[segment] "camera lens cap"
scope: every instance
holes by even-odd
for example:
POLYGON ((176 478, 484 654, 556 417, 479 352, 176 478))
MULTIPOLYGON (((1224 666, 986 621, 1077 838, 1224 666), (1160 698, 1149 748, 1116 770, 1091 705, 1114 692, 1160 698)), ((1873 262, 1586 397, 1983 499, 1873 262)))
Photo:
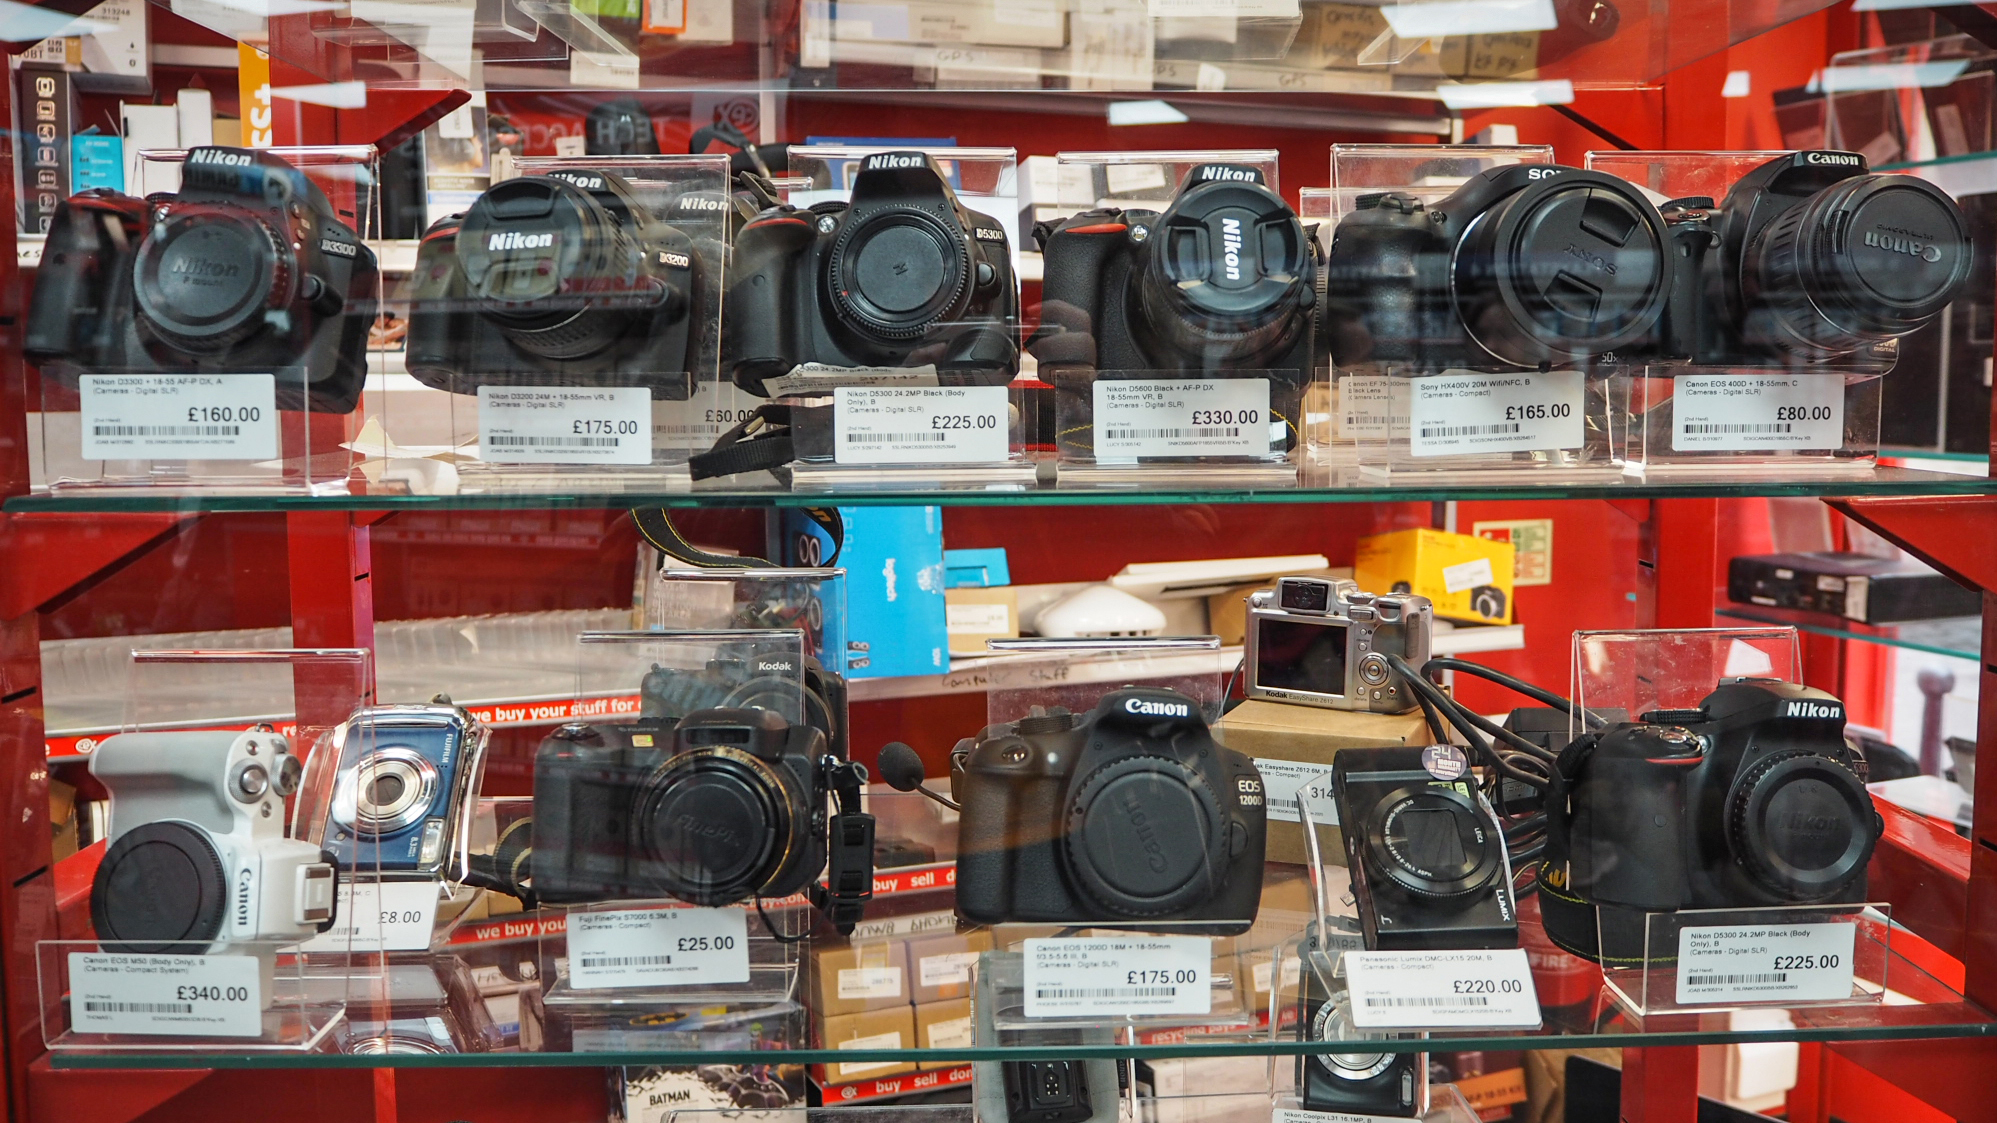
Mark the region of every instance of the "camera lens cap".
POLYGON ((780 785, 753 757, 734 749, 703 749, 677 755, 648 783, 653 789, 641 806, 639 828, 642 845, 657 864, 660 884, 675 897, 703 906, 728 904, 756 894, 782 858, 776 845, 791 836, 780 785))
POLYGON ((1366 824, 1366 856, 1390 879, 1407 890, 1427 897, 1450 897, 1479 890, 1490 882, 1501 866, 1494 828, 1471 799, 1450 786, 1430 784, 1399 789, 1376 805, 1366 824))
POLYGON ((473 294, 500 313, 554 298, 573 282, 590 279, 582 272, 593 265, 590 242, 601 236, 610 219, 584 189, 564 178, 532 176, 503 181, 486 192, 463 214, 456 241, 459 260, 473 294))
POLYGON ((1157 220, 1150 242, 1146 280, 1171 303, 1197 318, 1258 321, 1288 304, 1307 298, 1306 278, 1310 251, 1301 223, 1284 200, 1257 181, 1212 179, 1184 188, 1157 220))
POLYGON ((165 216, 157 220, 140 247, 134 266, 134 294, 140 312, 148 324, 171 343, 197 350, 222 350, 237 343, 265 327, 264 311, 290 300, 295 258, 286 239, 282 240, 256 215, 237 206, 175 203, 164 206, 165 216))
POLYGON ((1752 766, 1737 780, 1728 807, 1728 835, 1735 857, 1756 881, 1785 900, 1820 900, 1842 890, 1865 871, 1877 839, 1871 799, 1854 773, 1829 758, 1810 751, 1772 755, 1752 766))
POLYGON ((1200 774, 1174 759, 1136 754, 1115 759, 1095 770, 1078 785, 1067 815, 1065 842, 1071 868, 1090 896, 1118 916, 1152 916, 1174 912, 1202 902, 1212 893, 1229 857, 1229 834, 1215 794, 1200 774))
POLYGON ((925 206, 918 200, 874 205, 847 213, 829 256, 827 278, 834 300, 850 322, 867 332, 888 339, 912 339, 960 310, 974 281, 973 258, 968 240, 946 203, 925 206))
POLYGON ((1964 219, 1953 201, 1937 187, 1915 176, 1875 173, 1841 180, 1769 227, 1759 254, 1761 292, 1771 296, 1776 289, 1794 289, 1810 303, 1787 311, 1805 338, 1846 350, 1868 339, 1904 334, 1936 315, 1962 290, 1972 265, 1972 246, 1964 219))
POLYGON ((186 945, 211 943, 223 933, 229 893, 222 861, 208 834, 189 824, 172 820, 144 824, 118 837, 108 848, 92 882, 91 918, 100 940, 139 941, 120 949, 145 954, 189 953, 201 950, 186 945))

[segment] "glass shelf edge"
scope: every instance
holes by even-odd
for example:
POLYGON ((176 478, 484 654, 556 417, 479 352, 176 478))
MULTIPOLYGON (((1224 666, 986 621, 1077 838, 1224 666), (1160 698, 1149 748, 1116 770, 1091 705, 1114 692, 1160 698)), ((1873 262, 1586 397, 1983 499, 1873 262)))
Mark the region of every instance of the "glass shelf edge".
MULTIPOLYGON (((1769 612, 1758 612, 1751 608, 1735 606, 1715 609, 1715 615, 1723 618, 1757 623, 1791 626, 1808 633, 1972 661, 1979 659, 1978 652, 1952 649, 1899 638, 1863 633, 1819 623, 1808 622, 1799 616, 1769 612)), ((1909 623, 1928 623, 1931 621, 1914 621, 1909 623)))

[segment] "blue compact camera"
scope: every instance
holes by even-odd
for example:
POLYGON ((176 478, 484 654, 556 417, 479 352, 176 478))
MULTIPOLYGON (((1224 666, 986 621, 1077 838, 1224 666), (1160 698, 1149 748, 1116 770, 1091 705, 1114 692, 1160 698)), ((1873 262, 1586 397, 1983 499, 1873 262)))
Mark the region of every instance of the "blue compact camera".
POLYGON ((331 747, 339 756, 324 844, 344 869, 395 874, 444 874, 455 881, 463 878, 461 840, 467 839, 489 733, 485 726, 441 695, 430 704, 373 706, 361 709, 333 731, 331 747))

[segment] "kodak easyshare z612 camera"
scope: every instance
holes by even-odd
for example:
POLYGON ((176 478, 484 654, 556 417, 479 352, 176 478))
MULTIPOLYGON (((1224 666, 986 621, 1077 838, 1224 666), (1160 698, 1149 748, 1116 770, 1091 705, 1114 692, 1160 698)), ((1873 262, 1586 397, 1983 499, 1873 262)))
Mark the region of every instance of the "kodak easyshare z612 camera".
POLYGON ((1396 654, 1417 670, 1429 660, 1433 613, 1429 599, 1409 594, 1368 594, 1349 580, 1285 576, 1274 591, 1256 592, 1249 600, 1245 643, 1246 683, 1248 696, 1331 708, 1388 713, 1406 712, 1416 706, 1415 696, 1385 657, 1396 654))
POLYGON ((338 216, 323 191, 299 169, 267 152, 202 145, 186 152, 178 193, 140 199, 104 188, 81 192, 63 203, 53 219, 36 279, 23 342, 25 355, 45 373, 71 384, 83 374, 274 374, 277 407, 349 414, 361 400, 368 329, 376 314, 379 279, 375 254, 338 216))

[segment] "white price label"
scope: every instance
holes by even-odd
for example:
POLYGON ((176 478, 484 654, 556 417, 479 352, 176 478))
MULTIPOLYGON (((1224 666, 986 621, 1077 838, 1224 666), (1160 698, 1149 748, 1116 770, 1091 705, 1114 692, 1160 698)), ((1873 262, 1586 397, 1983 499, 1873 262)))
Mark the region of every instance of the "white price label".
POLYGON ((1676 1001, 1681 1004, 1781 1000, 1820 1001, 1850 998, 1852 992, 1856 923, 1844 922, 1784 925, 1687 927, 1679 932, 1676 1001))
MULTIPOLYGON (((1383 376, 1342 376, 1337 379, 1338 402, 1335 412, 1337 437, 1342 440, 1384 440, 1390 437, 1395 414, 1393 408, 1396 380, 1383 376)), ((1405 381, 1402 381, 1402 408, 1399 413, 1405 425, 1405 381)))
POLYGON ((1790 449, 1838 449, 1844 444, 1844 379, 1836 375, 1731 375, 1723 376, 1682 376, 1674 379, 1672 448, 1676 451, 1790 449))
MULTIPOLYGON (((841 1050, 899 1050, 903 1048, 902 1034, 898 1031, 889 1031, 878 1034, 855 1037, 836 1043, 835 1048, 841 1050)), ((848 1062, 838 1066, 841 1071, 841 1081, 866 1073, 893 1067, 900 1062, 889 1060, 888 1061, 848 1062)))
POLYGON ((1301 823, 1300 803, 1307 804, 1314 824, 1321 826, 1339 824, 1329 765, 1294 761, 1255 758, 1254 763, 1262 778, 1266 799, 1266 816, 1269 821, 1301 823))
POLYGON ((839 387, 834 392, 835 462, 842 464, 970 464, 1003 462, 1009 457, 1009 396, 1006 386, 983 387, 839 387))
POLYGON ((581 989, 749 982, 750 974, 745 912, 732 908, 663 908, 657 909, 573 912, 568 916, 567 933, 571 986, 581 989))
POLYGON ((1104 938, 1051 938, 1026 940, 1024 947, 1025 1015, 1030 1018, 1099 1015, 1205 1014, 1211 1012, 1211 940, 1204 937, 1132 937, 1104 938))
POLYGON ((279 456, 278 423, 273 374, 230 374, 226 375, 83 375, 79 380, 81 420, 81 454, 83 459, 270 460, 279 456))
POLYGON ((1584 376, 1578 372, 1491 374, 1449 370, 1438 376, 1411 379, 1408 430, 1411 456, 1420 457, 1577 448, 1584 444, 1584 376))
POLYGON ((883 967, 861 967, 840 969, 837 973, 836 986, 839 1000, 891 999, 903 997, 903 969, 898 966, 883 967))
POLYGON ((525 387, 485 385, 478 387, 479 459, 491 463, 582 464, 650 464, 652 460, 652 399, 644 387, 571 388, 567 387, 525 387))
POLYGON ((1346 952, 1343 959, 1352 1006, 1353 1025, 1362 1028, 1538 1027, 1541 1017, 1526 952, 1522 949, 1499 950, 1346 952))
POLYGON ((1272 1123, 1406 1123, 1405 1118, 1386 1117, 1342 1112, 1325 1112, 1288 1108, 1276 1108, 1272 1115, 1272 1123))
POLYGON ((302 951, 329 953, 425 950, 430 944, 439 897, 439 884, 429 881, 398 881, 355 885, 347 881, 339 885, 334 926, 303 944, 302 951))
MULTIPOLYGON (((1270 993, 1275 980, 1275 965, 1273 961, 1257 962, 1251 968, 1252 989, 1258 994, 1270 993)), ((1293 991, 1299 986, 1301 978, 1301 960, 1293 955, 1284 957, 1281 978, 1281 983, 1286 991, 1293 991)))
POLYGON ((946 604, 946 631, 952 635, 983 635, 1008 634, 1012 630, 1010 607, 1004 604, 946 604))
POLYGON ((731 383, 720 381, 704 381, 696 384, 693 394, 684 401, 663 400, 652 403, 652 429, 654 446, 659 448, 704 451, 712 447, 721 435, 749 418, 755 408, 746 395, 731 383))
POLYGON ((971 969, 978 959, 978 952, 960 952, 928 956, 919 958, 919 974, 920 984, 925 987, 933 987, 968 984, 971 980, 971 969))
POLYGON ((1204 381, 1098 380, 1093 383, 1094 456, 1098 462, 1148 457, 1206 456, 1267 456, 1272 450, 1272 419, 1269 407, 1269 381, 1250 378, 1204 381))
POLYGON ((968 1048, 973 1047, 974 1037, 972 1019, 968 1016, 958 1018, 941 1020, 931 1024, 928 1028, 924 1047, 929 1049, 968 1048))
POLYGON ((76 1032, 181 1036, 259 1037, 262 1032, 262 994, 258 957, 245 955, 134 955, 73 952, 68 955, 71 1025, 76 1032))
POLYGON ((771 398, 794 396, 824 396, 839 387, 933 387, 939 384, 934 364, 908 367, 843 367, 814 363, 798 364, 785 375, 765 379, 764 388, 771 398))

